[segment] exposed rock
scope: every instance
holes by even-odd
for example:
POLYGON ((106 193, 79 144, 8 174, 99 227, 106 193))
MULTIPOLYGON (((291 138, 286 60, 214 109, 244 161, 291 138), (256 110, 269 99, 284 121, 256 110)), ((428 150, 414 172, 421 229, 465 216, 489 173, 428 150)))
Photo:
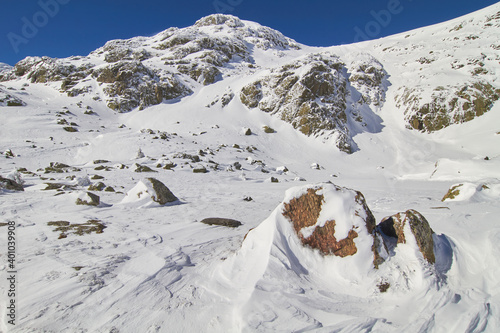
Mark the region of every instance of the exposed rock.
POLYGON ((432 236, 434 233, 425 217, 415 210, 407 210, 406 212, 393 215, 384 219, 377 227, 384 235, 397 239, 397 244, 408 242, 408 237, 413 237, 415 240, 422 254, 427 261, 432 264, 436 262, 434 251, 434 242, 432 236))
POLYGON ((264 126, 263 127, 263 131, 266 133, 275 133, 275 130, 272 128, 266 125, 264 126))
POLYGON ((331 55, 313 54, 273 70, 271 74, 246 86, 241 90, 240 97, 241 102, 251 109, 257 107, 261 110, 278 116, 306 135, 320 135, 326 131, 335 132, 337 136, 336 144, 342 151, 351 152, 350 138, 347 127, 346 103, 348 82, 343 73, 344 65, 338 57, 331 55))
POLYGON ((5 81, 15 79, 20 77, 24 77, 34 83, 44 83, 54 81, 60 81, 66 78, 70 80, 76 80, 86 78, 89 74, 89 68, 93 66, 84 65, 77 67, 64 61, 47 57, 28 57, 18 62, 10 71, 0 73, 0 81, 5 81))
POLYGON ((90 192, 85 192, 77 198, 76 203, 78 205, 98 206, 100 203, 100 197, 90 192))
POLYGON ((3 188, 8 190, 19 191, 24 191, 23 185, 19 183, 12 179, 2 177, 1 175, 0 178, 0 188, 3 188))
POLYGON ((1 88, 0 89, 0 106, 24 106, 27 104, 19 98, 9 93, 5 90, 1 88))
POLYGON ((109 186, 108 186, 103 190, 106 192, 115 192, 115 189, 113 187, 109 186))
POLYGON ((67 126, 63 127, 64 130, 68 132, 78 132, 78 129, 74 127, 70 126, 67 126))
POLYGON ((495 89, 490 83, 478 80, 479 81, 458 86, 436 87, 432 93, 429 101, 422 100, 421 96, 424 92, 424 88, 420 87, 412 88, 405 88, 400 95, 396 96, 397 106, 404 108, 405 118, 408 128, 415 129, 425 132, 432 132, 440 130, 453 124, 457 124, 467 122, 485 113, 490 110, 495 102, 500 99, 500 89, 495 89))
POLYGON ((108 97, 107 106, 115 111, 126 112, 131 110, 137 107, 144 108, 150 105, 155 105, 160 103, 164 100, 170 100, 188 95, 193 92, 188 88, 171 73, 164 72, 158 73, 145 66, 142 62, 134 61, 129 62, 125 61, 121 61, 93 71, 92 75, 97 81, 106 84, 102 90, 108 97))
POLYGON ((453 185, 444 196, 444 197, 440 200, 444 202, 446 200, 452 200, 456 198, 460 193, 460 189, 463 185, 464 184, 459 184, 457 185, 453 185))
POLYGON ((157 202, 161 205, 163 205, 167 203, 177 201, 178 199, 162 182, 154 178, 147 178, 146 180, 151 184, 154 192, 152 195, 152 199, 156 202, 157 202))
POLYGON ((69 185, 61 183, 45 183, 46 186, 47 187, 42 190, 54 190, 61 191, 68 190, 72 190, 76 189, 76 185, 69 185))
POLYGON ((146 172, 156 172, 154 173, 158 172, 154 170, 147 166, 142 165, 135 163, 136 169, 134 171, 139 173, 146 172))
POLYGON ((142 181, 138 182, 132 189, 128 191, 125 198, 120 202, 123 204, 132 204, 136 205, 140 208, 161 205, 177 201, 178 199, 162 182, 154 178, 147 178, 142 181))
POLYGON ((95 184, 93 184, 88 187, 88 190, 91 191, 101 191, 107 186, 102 182, 98 182, 95 184))
POLYGON ((206 173, 209 171, 203 166, 198 166, 193 169, 193 173, 206 173))
POLYGON ((63 173, 67 171, 65 169, 69 168, 69 166, 65 164, 57 162, 51 162, 49 166, 45 168, 45 173, 63 173))
POLYGON ((291 199, 289 202, 285 202, 282 214, 291 222, 295 231, 302 243, 314 249, 318 249, 323 255, 333 255, 341 257, 351 256, 356 254, 358 250, 354 240, 359 236, 359 232, 364 229, 365 236, 368 235, 372 240, 372 249, 374 256, 374 266, 377 267, 382 261, 378 253, 378 249, 379 245, 376 237, 374 237, 375 219, 368 207, 362 193, 331 184, 325 184, 320 187, 316 187, 308 188, 306 193, 299 197, 291 199), (338 205, 340 200, 345 207, 352 210, 350 220, 331 219, 326 221, 318 221, 325 199, 322 193, 324 188, 334 192, 337 197, 336 201, 338 205), (344 231, 345 235, 342 239, 337 239, 335 234, 337 226, 344 231), (350 230, 343 230, 347 228, 350 230))
POLYGON ((60 232, 59 239, 67 238, 68 232, 79 236, 83 236, 85 234, 90 234, 92 233, 101 234, 106 227, 104 224, 100 223, 102 221, 96 220, 89 220, 85 223, 79 224, 72 224, 67 221, 51 221, 46 224, 56 228, 52 231, 60 232))
POLYGON ((206 218, 201 221, 201 223, 202 223, 210 225, 216 225, 220 226, 231 227, 233 228, 238 227, 242 225, 242 223, 238 221, 233 219, 223 218, 206 218))

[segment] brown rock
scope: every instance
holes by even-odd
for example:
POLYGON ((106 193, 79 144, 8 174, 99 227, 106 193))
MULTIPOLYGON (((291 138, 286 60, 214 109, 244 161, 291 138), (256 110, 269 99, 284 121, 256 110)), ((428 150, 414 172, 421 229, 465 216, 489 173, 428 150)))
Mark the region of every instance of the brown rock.
MULTIPOLYGON (((341 257, 351 256, 357 253, 357 249, 353 239, 358 238, 358 233, 352 229, 349 232, 347 237, 338 241, 335 236, 335 232, 336 220, 327 221, 323 227, 317 226, 311 235, 306 238, 302 235, 301 230, 315 225, 320 214, 322 206, 324 202, 324 196, 315 193, 322 188, 315 189, 309 188, 307 193, 284 204, 284 209, 283 214, 291 222, 296 233, 303 244, 318 250, 325 255, 335 255, 341 257)), ((356 192, 356 203, 364 210, 366 217, 365 224, 369 233, 372 235, 375 227, 375 219, 367 206, 363 196, 360 192, 356 192)), ((374 254, 374 264, 376 268, 382 259, 378 254, 378 243, 374 236, 374 243, 372 247, 374 254)), ((342 188, 336 186, 336 188, 339 192, 342 188)))

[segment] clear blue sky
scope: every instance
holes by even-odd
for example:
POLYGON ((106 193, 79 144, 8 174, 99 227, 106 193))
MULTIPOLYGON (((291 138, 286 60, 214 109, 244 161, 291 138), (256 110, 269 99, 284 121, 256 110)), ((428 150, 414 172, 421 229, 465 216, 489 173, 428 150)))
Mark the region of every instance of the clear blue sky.
POLYGON ((60 58, 75 55, 86 55, 109 40, 139 36, 149 36, 171 27, 184 27, 192 25, 199 18, 217 12, 223 12, 235 15, 243 19, 255 21, 278 30, 299 42, 313 46, 327 46, 350 43, 356 39, 377 38, 448 20, 494 4, 496 0, 345 0, 314 0, 304 1, 282 0, 148 0, 137 1, 121 0, 3 0, 0 15, 0 61, 13 65, 26 56, 47 56, 60 58), (374 13, 380 13, 379 22, 375 19, 374 13), (365 34, 360 36, 359 30, 365 34))

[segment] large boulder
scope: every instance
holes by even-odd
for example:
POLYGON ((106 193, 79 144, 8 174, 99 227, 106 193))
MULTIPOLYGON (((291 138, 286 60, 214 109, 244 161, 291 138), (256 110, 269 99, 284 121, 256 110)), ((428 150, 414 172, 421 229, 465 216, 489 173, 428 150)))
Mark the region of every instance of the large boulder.
POLYGON ((420 252, 428 263, 434 264, 436 261, 434 250, 433 231, 425 217, 417 211, 412 209, 399 213, 385 218, 378 226, 378 230, 380 231, 386 236, 397 239, 396 244, 405 244, 410 241, 416 243, 420 252))
POLYGON ((369 243, 369 248, 373 253, 374 266, 377 267, 381 262, 378 252, 378 240, 374 235, 376 222, 372 213, 369 209, 363 196, 360 192, 334 185, 330 183, 315 187, 309 187, 305 193, 284 203, 284 209, 282 213, 291 223, 296 234, 304 245, 317 250, 324 255, 333 255, 341 257, 352 256, 359 252, 356 243, 357 238, 363 238, 359 242, 369 243))

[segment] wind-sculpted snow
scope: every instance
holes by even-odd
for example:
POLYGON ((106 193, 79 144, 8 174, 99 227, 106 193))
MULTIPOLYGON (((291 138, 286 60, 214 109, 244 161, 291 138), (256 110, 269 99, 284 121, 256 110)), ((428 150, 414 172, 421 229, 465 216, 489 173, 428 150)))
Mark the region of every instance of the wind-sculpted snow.
POLYGON ((298 328, 327 326, 312 309, 290 323, 285 322, 289 311, 294 312, 292 305, 304 308, 305 304, 318 310, 336 303, 335 298, 340 297, 347 313, 357 299, 372 305, 386 297, 394 301, 393 296, 398 295, 403 299, 410 295, 429 294, 428 301, 441 297, 439 290, 446 287, 446 276, 451 266, 452 250, 449 239, 444 235, 435 235, 426 219, 418 212, 411 210, 386 219, 376 229, 374 218, 361 193, 329 183, 292 188, 286 192, 284 200, 267 219, 246 235, 240 250, 220 266, 219 271, 222 281, 227 281, 228 294, 241 317, 234 319, 242 330, 255 330, 266 323, 251 318, 265 317, 266 308, 281 315, 274 318, 280 322, 272 324, 298 328), (276 287, 283 288, 280 279, 287 281, 288 293, 293 294, 294 302, 281 298, 275 299, 276 287), (313 305, 309 300, 314 292, 309 285, 321 288, 319 302, 313 305), (293 285, 307 289, 293 290, 293 285))

